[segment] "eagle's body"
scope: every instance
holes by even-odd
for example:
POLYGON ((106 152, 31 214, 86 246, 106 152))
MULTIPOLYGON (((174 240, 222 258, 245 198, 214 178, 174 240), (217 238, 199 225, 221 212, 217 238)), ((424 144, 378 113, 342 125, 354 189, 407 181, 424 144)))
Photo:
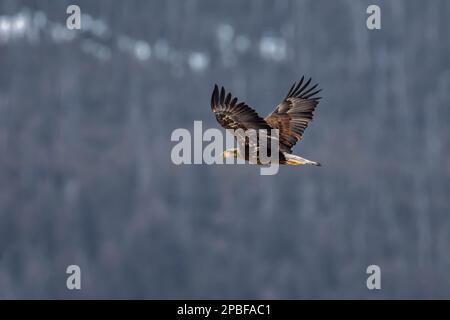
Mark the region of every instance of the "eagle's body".
POLYGON ((303 84, 304 76, 298 84, 294 83, 287 95, 271 114, 264 119, 259 116, 255 111, 243 102, 238 103, 236 98, 232 98, 230 93, 226 94, 223 86, 219 92, 217 85, 215 85, 211 100, 211 108, 215 115, 217 120, 224 128, 236 130, 233 132, 239 143, 244 148, 229 149, 224 152, 225 157, 233 156, 242 158, 254 164, 261 164, 259 153, 259 143, 260 139, 267 139, 267 156, 270 156, 270 140, 274 138, 270 135, 270 129, 279 129, 278 141, 279 153, 279 163, 292 165, 309 164, 320 166, 318 162, 308 160, 292 154, 292 149, 296 142, 301 140, 304 131, 313 118, 313 113, 319 101, 320 97, 314 96, 322 90, 316 90, 317 84, 308 88, 311 78, 303 84), (251 128, 257 132, 263 132, 267 131, 267 135, 262 136, 258 134, 258 143, 252 143, 252 141, 244 136, 239 132, 250 130, 251 128), (258 131, 262 129, 266 131, 258 131))

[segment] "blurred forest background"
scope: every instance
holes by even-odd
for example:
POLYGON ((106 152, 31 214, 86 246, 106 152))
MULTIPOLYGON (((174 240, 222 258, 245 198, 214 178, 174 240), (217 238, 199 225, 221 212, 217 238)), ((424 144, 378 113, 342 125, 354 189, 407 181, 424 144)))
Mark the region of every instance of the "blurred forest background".
POLYGON ((450 52, 449 33, 450 1, 384 1, 326 0, 228 1, 187 0, 147 1, 24 1, 0 0, 0 298, 450 298, 450 52), (264 116, 272 111, 293 83, 303 75, 310 76, 324 89, 314 120, 294 152, 322 163, 323 167, 283 167, 276 176, 260 176, 258 167, 223 165, 173 165, 170 158, 172 131, 177 128, 193 128, 193 120, 202 120, 204 129, 218 126, 208 104, 214 83, 221 84, 264 116), (69 291, 66 287, 66 266, 77 263, 82 269, 82 291, 69 291), (372 263, 382 267, 382 291, 369 291, 366 287, 366 267, 372 263), (77 3, 83 13, 81 30, 66 29, 66 6, 77 3), (382 30, 366 29, 367 8, 371 3, 382 6, 382 30))

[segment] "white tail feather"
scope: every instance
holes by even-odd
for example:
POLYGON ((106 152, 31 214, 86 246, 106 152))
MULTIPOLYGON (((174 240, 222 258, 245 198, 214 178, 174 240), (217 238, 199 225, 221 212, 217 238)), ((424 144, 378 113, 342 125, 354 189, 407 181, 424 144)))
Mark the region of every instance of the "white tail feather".
POLYGON ((302 158, 302 157, 296 155, 285 153, 283 153, 287 161, 287 164, 292 165, 297 165, 310 164, 316 166, 321 166, 321 164, 317 162, 302 158))

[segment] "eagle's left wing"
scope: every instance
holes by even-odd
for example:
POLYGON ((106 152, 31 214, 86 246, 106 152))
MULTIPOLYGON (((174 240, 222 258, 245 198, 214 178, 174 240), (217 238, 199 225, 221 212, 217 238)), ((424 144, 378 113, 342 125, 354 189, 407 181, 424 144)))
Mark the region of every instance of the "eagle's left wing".
POLYGON ((251 129, 265 129, 270 130, 271 128, 264 119, 259 116, 253 109, 243 102, 238 103, 236 98, 232 98, 231 93, 226 94, 225 90, 222 86, 220 93, 217 85, 215 85, 211 99, 211 108, 215 115, 217 120, 224 128, 233 130, 240 129, 246 130, 251 129))
MULTIPOLYGON (((211 108, 214 113, 217 120, 223 128, 232 129, 232 133, 237 140, 240 147, 244 147, 249 148, 250 152, 256 152, 259 148, 259 143, 263 138, 266 142, 268 138, 273 138, 270 134, 272 129, 267 122, 256 113, 257 112, 243 102, 239 103, 237 102, 237 98, 232 98, 231 93, 226 94, 225 90, 222 86, 220 93, 217 85, 215 85, 211 99, 211 108), (256 139, 254 140, 248 138, 253 134, 246 130, 251 130, 251 129, 255 130, 256 139), (263 131, 258 131, 261 129, 266 129, 263 131)), ((267 148, 270 149, 270 143, 267 141, 267 148)))

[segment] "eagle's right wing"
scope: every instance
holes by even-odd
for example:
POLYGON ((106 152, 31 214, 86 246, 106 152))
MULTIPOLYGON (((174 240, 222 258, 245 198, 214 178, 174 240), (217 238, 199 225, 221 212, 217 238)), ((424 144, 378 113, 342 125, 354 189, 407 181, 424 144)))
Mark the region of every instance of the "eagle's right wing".
POLYGON ((280 150, 290 153, 292 152, 292 147, 302 138, 304 131, 313 118, 313 113, 321 98, 314 96, 321 91, 320 89, 316 90, 317 84, 310 87, 311 79, 304 83, 304 77, 302 77, 298 84, 295 82, 284 99, 276 108, 265 120, 270 126, 279 130, 280 150))

